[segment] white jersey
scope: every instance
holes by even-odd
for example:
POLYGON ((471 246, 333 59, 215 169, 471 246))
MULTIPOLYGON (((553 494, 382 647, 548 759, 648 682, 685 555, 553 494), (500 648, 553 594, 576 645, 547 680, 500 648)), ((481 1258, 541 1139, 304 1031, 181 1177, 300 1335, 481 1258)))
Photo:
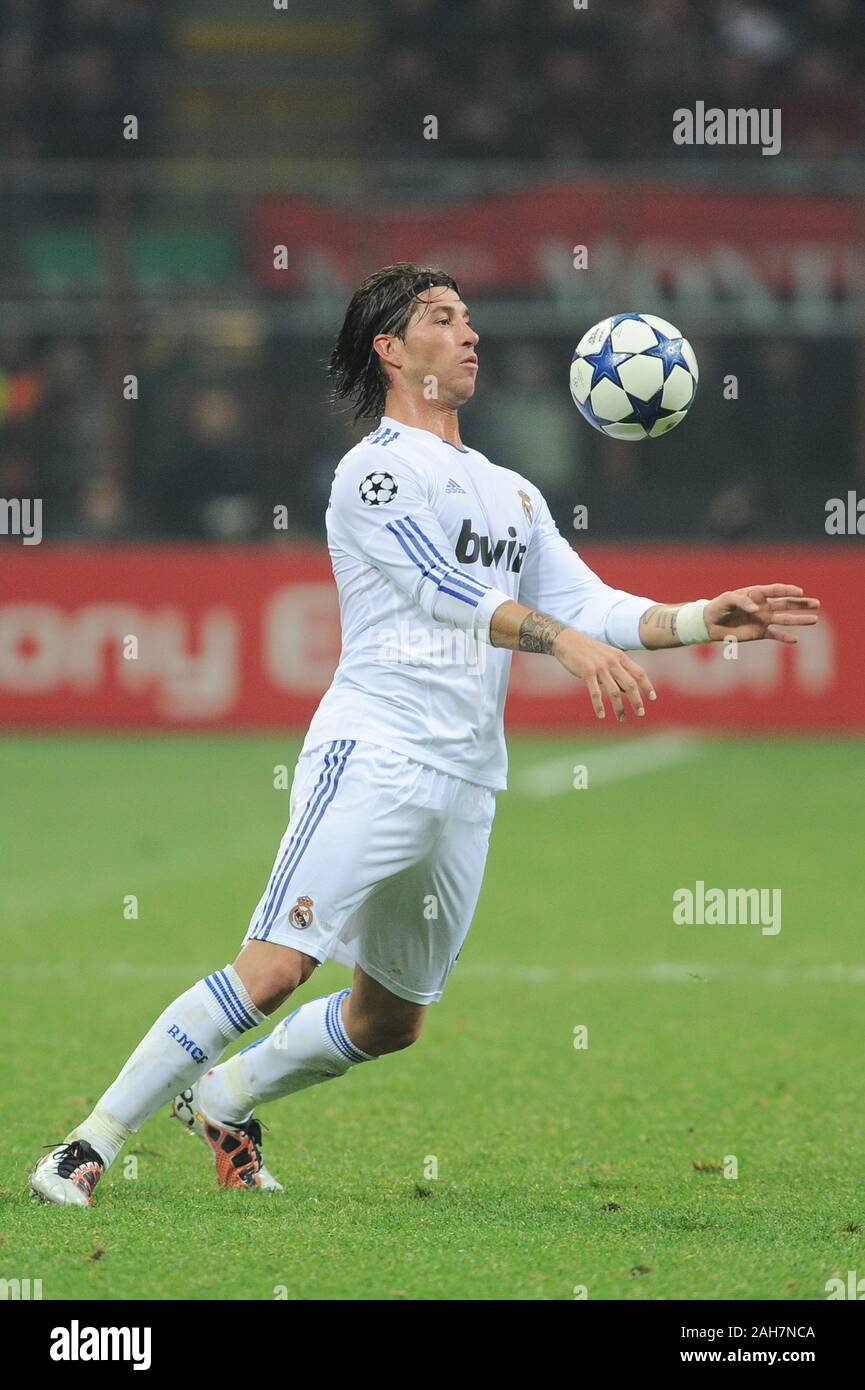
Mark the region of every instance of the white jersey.
POLYGON ((431 432, 383 416, 380 425, 342 458, 336 471, 326 518, 328 542, 341 607, 342 649, 338 668, 308 730, 304 752, 334 740, 354 739, 377 744, 439 770, 496 790, 506 787, 507 757, 502 718, 511 661, 510 650, 489 646, 489 622, 498 605, 513 599, 620 648, 640 648, 639 619, 655 601, 606 586, 584 563, 557 529, 539 489, 518 473, 495 465, 477 450, 454 446, 431 432))

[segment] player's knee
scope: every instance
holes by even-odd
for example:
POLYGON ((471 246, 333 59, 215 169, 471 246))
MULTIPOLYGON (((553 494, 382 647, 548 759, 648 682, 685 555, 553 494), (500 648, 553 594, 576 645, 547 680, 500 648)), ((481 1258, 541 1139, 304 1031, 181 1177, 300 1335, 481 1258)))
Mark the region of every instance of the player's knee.
POLYGON ((423 1020, 422 1015, 414 1019, 377 1028, 375 1034, 375 1055, 379 1056, 406 1049, 419 1039, 422 1030, 423 1020))
POLYGON ((258 966, 247 986, 254 1003, 266 1015, 273 1013, 297 988, 308 980, 318 964, 317 960, 291 949, 279 947, 273 955, 264 962, 255 962, 258 966))
POLYGON ((284 1002, 296 989, 310 978, 317 966, 318 962, 309 957, 301 956, 290 961, 282 963, 268 982, 275 1001, 270 1012, 284 1002))

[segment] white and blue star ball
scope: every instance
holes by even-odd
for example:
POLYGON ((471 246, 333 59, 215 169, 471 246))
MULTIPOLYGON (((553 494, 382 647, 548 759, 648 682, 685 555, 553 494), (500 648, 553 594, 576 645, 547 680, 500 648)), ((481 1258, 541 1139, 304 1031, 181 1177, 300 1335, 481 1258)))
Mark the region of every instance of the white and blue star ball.
POLYGON ((613 315, 599 322, 580 339, 570 366, 570 391, 576 406, 592 426, 615 439, 632 440, 659 437, 677 426, 686 416, 695 399, 699 377, 698 364, 692 347, 676 327, 656 315, 632 312, 613 315))

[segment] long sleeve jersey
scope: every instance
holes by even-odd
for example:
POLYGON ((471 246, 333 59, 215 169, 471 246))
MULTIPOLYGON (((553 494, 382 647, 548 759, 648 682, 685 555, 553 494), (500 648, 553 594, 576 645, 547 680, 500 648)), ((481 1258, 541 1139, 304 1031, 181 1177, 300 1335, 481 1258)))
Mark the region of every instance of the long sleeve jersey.
POLYGON ((342 646, 338 667, 309 728, 304 749, 339 739, 366 740, 467 780, 496 789, 506 787, 507 755, 502 721, 512 652, 489 644, 490 619, 502 602, 515 600, 621 649, 640 648, 639 620, 655 601, 609 587, 586 565, 558 530, 540 490, 518 473, 496 465, 475 449, 454 446, 431 432, 383 416, 378 428, 349 450, 337 467, 326 517, 328 544, 340 602, 342 646))

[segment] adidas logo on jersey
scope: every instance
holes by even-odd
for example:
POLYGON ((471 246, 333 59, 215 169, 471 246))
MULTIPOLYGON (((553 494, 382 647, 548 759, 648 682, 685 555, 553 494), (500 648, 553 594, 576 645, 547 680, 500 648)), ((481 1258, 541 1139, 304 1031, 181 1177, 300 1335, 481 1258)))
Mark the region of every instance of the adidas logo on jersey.
POLYGON ((456 481, 449 477, 445 491, 451 494, 457 493, 465 495, 465 491, 456 481))
POLYGON ((505 569, 515 573, 521 570, 527 548, 526 544, 518 544, 516 527, 508 527, 508 540, 502 539, 493 542, 488 535, 482 535, 473 531, 471 519, 464 519, 456 547, 456 554, 459 561, 464 564, 472 564, 478 561, 485 567, 499 564, 504 556, 505 569))

